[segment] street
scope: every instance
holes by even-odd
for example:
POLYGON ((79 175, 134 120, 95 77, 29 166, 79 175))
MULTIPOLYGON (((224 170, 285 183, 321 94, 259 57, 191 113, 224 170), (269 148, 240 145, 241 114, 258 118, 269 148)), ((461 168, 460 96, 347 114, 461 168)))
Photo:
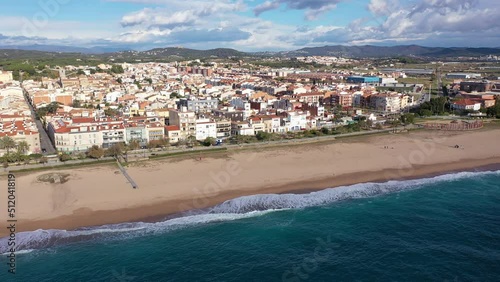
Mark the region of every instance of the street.
POLYGON ((57 152, 50 140, 47 133, 44 128, 41 121, 37 119, 36 118, 36 114, 35 110, 29 100, 27 96, 27 93, 22 85, 21 85, 24 95, 24 97, 31 111, 32 116, 36 124, 40 137, 40 147, 42 151, 45 149, 45 152, 41 152, 42 154, 47 155, 52 155, 57 153, 57 152))

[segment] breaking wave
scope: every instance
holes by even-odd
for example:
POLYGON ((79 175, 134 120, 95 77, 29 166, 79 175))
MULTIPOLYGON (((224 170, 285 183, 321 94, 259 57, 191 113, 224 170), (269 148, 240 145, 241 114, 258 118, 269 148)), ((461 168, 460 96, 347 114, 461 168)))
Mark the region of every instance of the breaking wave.
MULTIPOLYGON (((452 181, 486 175, 500 175, 500 171, 486 171, 484 172, 462 172, 421 179, 394 181, 390 181, 383 183, 365 183, 326 189, 305 194, 264 194, 240 197, 228 201, 204 211, 200 211, 192 215, 173 218, 163 221, 151 223, 139 222, 108 225, 98 227, 84 228, 70 231, 64 230, 40 230, 16 233, 16 251, 18 252, 49 248, 55 246, 74 242, 101 239, 119 239, 170 231, 202 224, 230 221, 259 216, 275 211, 304 208, 324 205, 340 201, 370 197, 414 189, 438 182, 452 181)), ((9 238, 5 237, 0 239, 0 255, 8 252, 7 242, 9 238)))

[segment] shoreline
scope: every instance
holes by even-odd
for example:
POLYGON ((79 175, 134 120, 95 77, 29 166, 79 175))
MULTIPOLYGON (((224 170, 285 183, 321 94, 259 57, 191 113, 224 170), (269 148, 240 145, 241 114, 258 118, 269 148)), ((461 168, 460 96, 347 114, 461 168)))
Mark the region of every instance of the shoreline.
MULTIPOLYGON (((83 227, 91 227, 130 222, 154 222, 209 208, 229 200, 245 196, 260 194, 307 193, 324 189, 369 182, 382 182, 423 178, 462 171, 493 170, 500 169, 500 147, 496 144, 500 138, 500 128, 469 132, 415 131, 397 134, 378 135, 326 141, 318 143, 248 148, 214 154, 198 154, 134 163, 127 168, 128 173, 138 185, 139 189, 133 189, 116 167, 108 165, 52 171, 69 175, 69 182, 57 184, 41 182, 37 178, 48 172, 21 173, 16 179, 16 205, 17 232, 47 229, 73 230, 83 227)), ((7 199, 7 189, 0 189, 0 199, 7 199)), ((0 212, 0 221, 6 222, 8 215, 0 212)), ((8 236, 7 231, 0 229, 0 237, 8 236)))
MULTIPOLYGON (((264 194, 304 194, 331 188, 336 188, 365 183, 382 183, 394 180, 407 180, 423 178, 431 178, 436 176, 468 171, 475 172, 500 170, 500 158, 495 157, 486 159, 465 160, 459 163, 437 164, 416 166, 411 176, 389 179, 380 176, 399 171, 396 169, 389 169, 377 171, 364 172, 362 177, 357 173, 343 175, 322 179, 315 179, 281 185, 266 187, 250 191, 250 193, 239 191, 229 191, 211 198, 207 204, 196 210, 179 210, 171 206, 189 205, 194 199, 170 200, 151 205, 113 210, 94 211, 88 210, 77 211, 73 214, 45 220, 35 221, 20 220, 18 232, 48 229, 73 230, 86 227, 98 227, 104 225, 137 222, 158 222, 166 219, 180 217, 187 212, 210 208, 229 200, 245 196, 264 194), (351 177, 357 175, 356 180, 351 177), (328 184, 335 182, 335 186, 328 184)), ((0 238, 8 235, 2 231, 0 234, 0 238)))

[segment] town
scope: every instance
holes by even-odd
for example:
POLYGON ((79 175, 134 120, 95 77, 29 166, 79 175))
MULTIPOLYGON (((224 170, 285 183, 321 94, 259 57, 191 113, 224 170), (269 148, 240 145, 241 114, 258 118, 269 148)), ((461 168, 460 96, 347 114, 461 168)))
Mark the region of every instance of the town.
MULTIPOLYGON (((175 146, 182 148, 201 145, 214 146, 341 134, 360 131, 380 130, 392 127, 413 124, 415 119, 438 115, 466 116, 470 118, 499 117, 500 82, 497 77, 484 77, 479 73, 451 72, 442 75, 434 69, 395 68, 392 64, 384 68, 342 68, 316 71, 304 68, 275 68, 264 66, 245 67, 242 61, 225 63, 202 60, 192 60, 172 63, 141 62, 129 63, 103 63, 96 66, 72 65, 41 68, 50 69, 52 75, 35 79, 23 78, 23 72, 0 71, 0 151, 5 168, 10 163, 48 162, 47 156, 56 156, 61 161, 117 155, 124 150, 148 149, 175 146), (437 76, 448 80, 448 85, 439 84, 433 89, 428 77, 437 76)), ((335 57, 298 57, 297 61, 327 65, 349 65, 354 60, 335 57)))

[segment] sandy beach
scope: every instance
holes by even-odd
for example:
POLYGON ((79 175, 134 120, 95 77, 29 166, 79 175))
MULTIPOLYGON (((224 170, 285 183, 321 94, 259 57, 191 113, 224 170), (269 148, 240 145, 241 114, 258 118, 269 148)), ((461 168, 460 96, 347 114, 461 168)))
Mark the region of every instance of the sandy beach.
MULTIPOLYGON (((209 155, 175 157, 130 164, 128 171, 140 188, 134 190, 116 167, 111 165, 80 168, 58 171, 70 174, 69 181, 63 184, 51 184, 38 181, 37 177, 49 171, 20 174, 17 177, 17 207, 18 231, 42 229, 74 229, 80 227, 155 219, 184 211, 209 207, 238 196, 266 193, 302 192, 357 183, 413 178, 461 170, 472 170, 487 165, 500 164, 500 129, 484 129, 470 132, 416 131, 405 133, 358 137, 279 147, 260 147, 235 150, 209 155)), ((7 202, 7 189, 0 189, 0 198, 7 202)), ((0 215, 0 221, 7 221, 7 214, 5 210, 0 215)), ((0 237, 6 236, 6 230, 0 230, 0 237)), ((6 177, 2 175, 2 183, 6 184, 6 177)))

